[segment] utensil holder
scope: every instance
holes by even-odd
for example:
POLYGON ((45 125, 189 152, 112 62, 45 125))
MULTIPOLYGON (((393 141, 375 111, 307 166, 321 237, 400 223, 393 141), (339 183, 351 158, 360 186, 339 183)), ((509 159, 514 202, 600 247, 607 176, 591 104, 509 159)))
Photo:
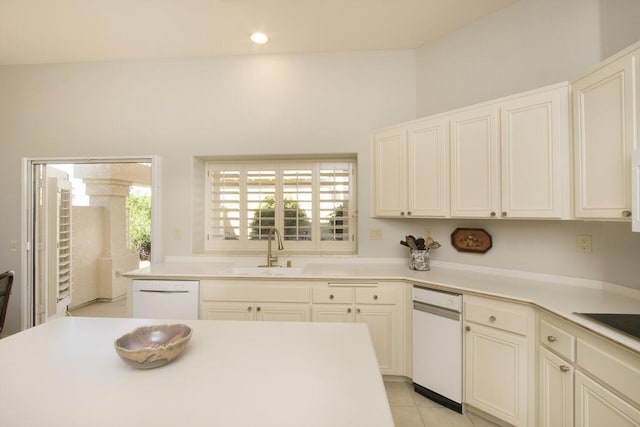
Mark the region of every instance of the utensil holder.
POLYGON ((430 271, 430 259, 429 250, 411 250, 410 253, 409 263, 409 267, 411 270, 422 271, 430 271))

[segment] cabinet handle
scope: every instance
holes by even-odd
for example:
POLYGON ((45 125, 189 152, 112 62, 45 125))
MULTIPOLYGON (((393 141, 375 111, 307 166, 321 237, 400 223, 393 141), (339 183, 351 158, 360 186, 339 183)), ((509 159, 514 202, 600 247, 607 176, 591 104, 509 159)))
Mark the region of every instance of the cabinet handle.
POLYGON ((378 295, 373 295, 373 299, 376 300, 378 300, 378 295))
POLYGON ((358 314, 361 313, 361 309, 359 308, 357 308, 356 311, 358 314))
POLYGON ((352 311, 351 307, 350 309, 349 307, 347 310, 347 313, 351 313, 352 311))
POLYGON ((624 210, 623 212, 622 210, 622 216, 625 217, 630 217, 632 214, 632 212, 628 210, 624 210))
POLYGON ((465 329, 468 333, 471 329, 471 327, 470 326, 466 326, 465 329))
POLYGON ((405 215, 405 212, 400 212, 400 215, 403 216, 405 215))
POLYGON ((496 212, 490 212, 490 216, 493 217, 497 216, 496 215, 496 212))
POLYGON ((334 295, 332 294, 330 294, 329 299, 332 300, 334 299, 334 295))
POLYGON ((259 305, 256 309, 256 311, 260 312, 261 311, 261 307, 259 305))
POLYGON ((568 366, 564 365, 560 365, 559 368, 561 372, 567 372, 571 369, 568 366))
POLYGON ((407 214, 409 216, 411 216, 412 212, 411 214, 411 211, 408 211, 407 214))
POLYGON ((507 217, 507 212, 504 212, 504 210, 501 214, 502 217, 507 217))
POLYGON ((557 341, 557 337, 553 336, 547 336, 547 338, 548 342, 549 342, 553 343, 557 341))
POLYGON ((252 306, 248 306, 247 309, 248 312, 251 312, 252 310, 252 306))
POLYGON ((492 315, 489 317, 489 321, 492 323, 496 321, 497 320, 495 316, 492 315))

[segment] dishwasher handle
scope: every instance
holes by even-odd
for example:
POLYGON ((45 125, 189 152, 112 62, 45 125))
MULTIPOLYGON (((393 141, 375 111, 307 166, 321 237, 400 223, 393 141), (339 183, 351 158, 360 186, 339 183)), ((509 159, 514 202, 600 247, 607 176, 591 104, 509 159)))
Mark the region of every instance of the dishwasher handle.
POLYGON ((455 311, 432 305, 420 302, 413 301, 413 310, 419 311, 459 321, 462 313, 455 311))
POLYGON ((154 293, 168 293, 173 294, 186 293, 190 293, 190 291, 186 290, 155 290, 145 289, 141 289, 133 292, 137 292, 154 293))

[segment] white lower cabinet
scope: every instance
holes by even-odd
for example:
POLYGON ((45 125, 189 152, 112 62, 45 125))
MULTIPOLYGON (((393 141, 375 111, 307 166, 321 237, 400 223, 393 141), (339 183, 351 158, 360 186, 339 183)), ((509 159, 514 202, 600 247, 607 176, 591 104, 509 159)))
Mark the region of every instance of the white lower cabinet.
POLYGON ((623 427, 640 426, 640 411, 632 406, 610 391, 606 389, 585 375, 578 371, 575 376, 576 402, 575 400, 576 427, 593 427, 597 426, 612 427, 623 427))
POLYGON ((367 324, 382 375, 405 375, 406 336, 403 297, 406 284, 400 283, 387 283, 353 284, 346 283, 330 283, 314 286, 313 291, 312 322, 358 322, 367 324))
POLYGON ((539 425, 543 427, 567 426, 586 427, 602 426, 607 427, 636 426, 640 427, 640 406, 637 401, 640 396, 640 356, 606 340, 571 323, 547 314, 541 314, 539 325, 539 367, 538 371, 539 391, 539 425))
POLYGON ((310 291, 307 285, 283 282, 264 282, 257 285, 255 281, 224 281, 202 280, 200 284, 201 305, 200 310, 200 318, 207 320, 255 320, 278 321, 311 321, 310 291))
POLYGON ((574 379, 574 367, 542 346, 539 347, 539 425, 542 427, 572 427, 574 423, 573 411, 574 393, 573 383, 574 379))
POLYGON ((464 403, 472 406, 515 426, 533 426, 535 418, 533 409, 535 405, 533 390, 535 390, 534 363, 535 358, 531 354, 535 315, 529 307, 493 300, 471 296, 464 296, 465 326, 465 380, 464 403))

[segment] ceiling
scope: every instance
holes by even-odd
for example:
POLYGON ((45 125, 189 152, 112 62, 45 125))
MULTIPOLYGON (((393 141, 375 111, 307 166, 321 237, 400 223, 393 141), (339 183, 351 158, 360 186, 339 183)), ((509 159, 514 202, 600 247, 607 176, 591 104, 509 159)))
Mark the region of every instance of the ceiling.
POLYGON ((274 53, 288 53, 416 48, 510 4, 515 0, 54 0, 0 0, 0 65, 97 61, 274 53), (254 30, 269 34, 270 42, 261 46, 251 43, 248 37, 254 30))

